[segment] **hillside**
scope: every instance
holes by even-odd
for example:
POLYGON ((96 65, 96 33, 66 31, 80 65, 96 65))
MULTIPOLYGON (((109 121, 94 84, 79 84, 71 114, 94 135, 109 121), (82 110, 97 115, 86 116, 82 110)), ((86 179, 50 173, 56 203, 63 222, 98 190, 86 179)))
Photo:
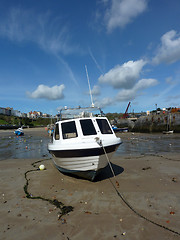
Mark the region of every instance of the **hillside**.
POLYGON ((0 128, 15 128, 19 126, 27 126, 31 127, 46 126, 52 122, 53 124, 56 120, 57 119, 46 118, 42 118, 32 119, 19 117, 11 116, 0 115, 0 128))

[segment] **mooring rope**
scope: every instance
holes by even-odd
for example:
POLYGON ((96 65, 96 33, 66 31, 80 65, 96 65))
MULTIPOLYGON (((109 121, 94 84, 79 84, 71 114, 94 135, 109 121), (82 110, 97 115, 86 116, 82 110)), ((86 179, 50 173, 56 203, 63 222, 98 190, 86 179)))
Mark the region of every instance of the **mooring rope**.
POLYGON ((144 216, 133 208, 130 204, 125 198, 118 190, 117 187, 119 187, 119 184, 117 180, 111 163, 106 152, 105 148, 102 143, 102 142, 103 141, 98 138, 95 139, 100 146, 102 146, 104 152, 106 157, 111 170, 114 178, 116 179, 116 182, 117 188, 111 180, 109 177, 109 179, 115 190, 118 195, 121 199, 131 211, 133 211, 136 215, 149 222, 155 225, 164 229, 180 236, 180 232, 178 232, 167 227, 152 220, 144 216))
POLYGON ((102 147, 105 154, 107 160, 110 168, 114 177, 115 179, 116 177, 114 171, 112 167, 112 165, 107 154, 105 149, 102 143, 102 139, 101 141, 100 138, 96 137, 95 139, 98 144, 102 147))
POLYGON ((133 208, 129 203, 124 197, 117 189, 116 187, 110 179, 109 179, 115 190, 118 195, 122 200, 128 207, 131 210, 138 216, 151 223, 166 230, 167 230, 180 236, 180 233, 167 227, 152 220, 144 216, 133 208))

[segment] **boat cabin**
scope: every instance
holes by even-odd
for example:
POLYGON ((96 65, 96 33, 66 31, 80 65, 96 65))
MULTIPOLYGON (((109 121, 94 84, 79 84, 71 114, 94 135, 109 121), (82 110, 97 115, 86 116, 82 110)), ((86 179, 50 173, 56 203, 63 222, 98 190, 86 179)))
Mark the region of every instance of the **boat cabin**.
POLYGON ((94 135, 94 136, 103 134, 113 134, 113 132, 110 125, 106 117, 97 118, 99 117, 94 117, 92 118, 87 118, 68 120, 60 121, 55 124, 55 132, 54 130, 53 140, 63 140, 75 138, 91 136, 94 135))

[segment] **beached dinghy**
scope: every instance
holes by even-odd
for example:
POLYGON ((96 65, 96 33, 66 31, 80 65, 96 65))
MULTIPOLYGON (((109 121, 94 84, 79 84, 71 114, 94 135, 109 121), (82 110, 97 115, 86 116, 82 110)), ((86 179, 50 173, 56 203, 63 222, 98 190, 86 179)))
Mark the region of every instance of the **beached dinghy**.
MULTIPOLYGON (((82 111, 81 115, 76 115, 76 118, 63 120, 56 122, 55 129, 52 139, 52 142, 48 144, 48 151, 52 154, 54 163, 57 168, 63 173, 72 174, 83 178, 88 179, 93 181, 98 172, 104 168, 108 165, 108 161, 121 143, 121 139, 116 137, 109 122, 106 117, 101 116, 93 117, 92 113, 87 112, 83 111, 88 108, 77 108, 82 111)), ((68 111, 69 109, 65 108, 64 110, 68 111)), ((62 109, 61 111, 61 120, 62 118, 62 109)), ((94 109, 94 107, 90 109, 94 109)))
POLYGON ((24 135, 23 128, 21 127, 14 131, 14 133, 18 136, 23 136, 24 135))

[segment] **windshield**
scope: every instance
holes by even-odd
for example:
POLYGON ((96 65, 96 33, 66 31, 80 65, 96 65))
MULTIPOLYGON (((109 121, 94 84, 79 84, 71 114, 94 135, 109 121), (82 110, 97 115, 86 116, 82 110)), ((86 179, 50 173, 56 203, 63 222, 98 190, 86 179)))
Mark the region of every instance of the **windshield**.
POLYGON ((82 130, 84 136, 92 135, 96 135, 97 134, 95 128, 91 119, 83 119, 85 120, 80 120, 80 122, 82 130))
POLYGON ((99 127, 102 134, 113 134, 113 133, 106 119, 96 119, 97 122, 99 127))
POLYGON ((78 136, 76 127, 75 122, 76 121, 69 121, 71 122, 66 122, 61 124, 62 130, 63 139, 65 139, 74 138, 78 136))

